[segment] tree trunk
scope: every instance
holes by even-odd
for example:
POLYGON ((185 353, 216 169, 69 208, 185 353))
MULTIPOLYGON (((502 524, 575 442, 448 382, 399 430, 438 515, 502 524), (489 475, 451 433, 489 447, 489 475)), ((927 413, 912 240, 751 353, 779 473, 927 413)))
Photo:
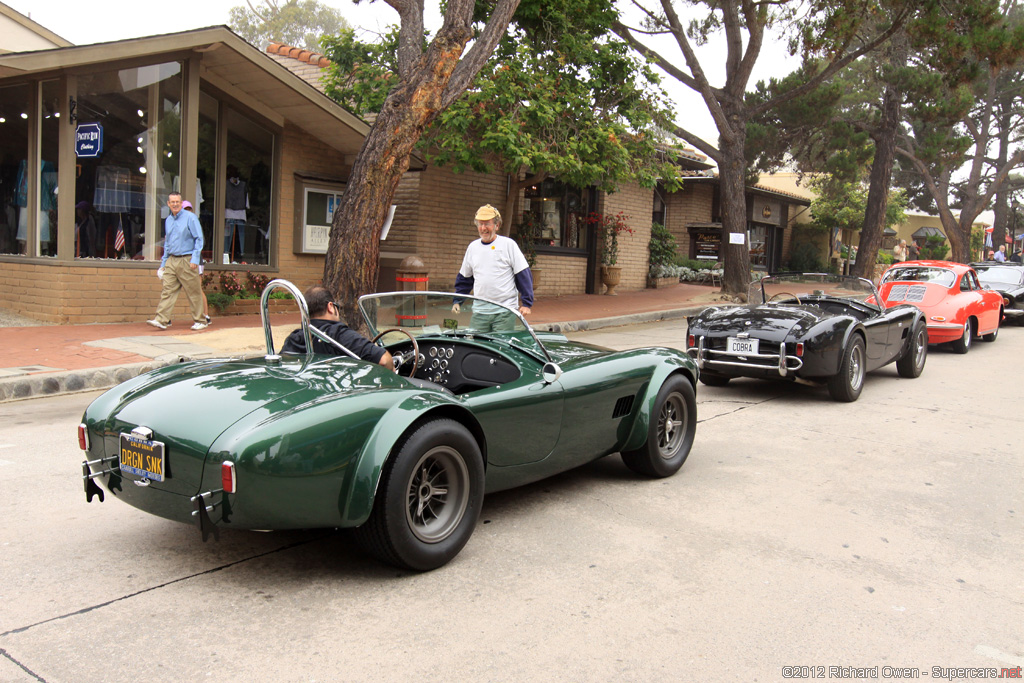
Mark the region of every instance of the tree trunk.
MULTIPOLYGON (((902 92, 890 81, 885 87, 879 126, 873 135, 875 150, 869 180, 869 188, 864 220, 859 241, 856 262, 852 267, 851 275, 873 280, 876 260, 884 235, 885 223, 896 150, 896 143, 901 114, 902 92)), ((893 66, 905 67, 907 59, 905 34, 901 33, 894 39, 891 50, 893 66)))
POLYGON ((468 32, 453 30, 446 36, 439 34, 435 40, 438 49, 425 52, 408 78, 389 94, 356 159, 338 209, 334 214, 324 269, 324 285, 334 293, 345 321, 355 329, 363 325, 356 301, 360 295, 375 291, 379 267, 379 244, 380 234, 398 183, 409 165, 410 154, 426 128, 442 110, 441 96, 470 36, 468 32))
POLYGON ((749 247, 747 240, 747 208, 745 190, 745 174, 747 165, 744 153, 745 130, 739 124, 740 134, 731 142, 727 142, 724 137, 720 137, 720 148, 721 160, 719 164, 722 222, 722 255, 724 259, 724 268, 722 292, 735 296, 746 298, 751 277, 749 247), (729 237, 734 234, 742 236, 742 242, 734 244, 729 237))

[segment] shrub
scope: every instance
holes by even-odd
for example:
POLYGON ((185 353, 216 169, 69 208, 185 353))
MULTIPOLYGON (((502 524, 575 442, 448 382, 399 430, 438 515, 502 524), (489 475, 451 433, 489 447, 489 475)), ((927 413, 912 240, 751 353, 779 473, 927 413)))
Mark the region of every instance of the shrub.
POLYGON ((230 294, 225 293, 221 291, 211 291, 206 294, 209 306, 215 308, 219 313, 223 313, 226 308, 234 301, 236 297, 230 294))
POLYGON ((928 260, 944 260, 949 252, 949 248, 944 237, 940 235, 930 235, 925 239, 925 243, 920 250, 920 258, 928 260))
POLYGON ((799 242, 792 247, 788 269, 793 272, 823 272, 826 268, 825 264, 821 260, 819 251, 812 242, 799 242))
POLYGON ((657 222, 652 222, 651 237, 649 244, 649 260, 652 271, 655 267, 668 266, 674 265, 676 254, 676 240, 669 230, 661 224, 657 222))
POLYGON ((250 271, 246 275, 248 283, 248 289, 260 295, 269 283, 271 278, 256 272, 250 271))

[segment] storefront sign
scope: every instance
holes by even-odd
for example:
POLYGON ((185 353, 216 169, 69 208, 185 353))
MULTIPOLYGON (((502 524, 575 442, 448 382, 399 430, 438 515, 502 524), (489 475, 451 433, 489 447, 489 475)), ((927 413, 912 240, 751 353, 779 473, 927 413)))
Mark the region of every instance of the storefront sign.
POLYGON ((716 261, 720 260, 721 232, 717 230, 700 230, 692 233, 692 237, 695 247, 695 255, 695 259, 716 261))
POLYGON ((782 221, 782 206, 780 202, 769 201, 762 197, 753 197, 753 210, 752 221, 758 223, 764 223, 772 225, 781 225, 782 221))
POLYGON ((94 158, 99 156, 103 151, 103 129, 101 124, 97 123, 84 123, 76 126, 75 147, 76 157, 83 158, 94 158))

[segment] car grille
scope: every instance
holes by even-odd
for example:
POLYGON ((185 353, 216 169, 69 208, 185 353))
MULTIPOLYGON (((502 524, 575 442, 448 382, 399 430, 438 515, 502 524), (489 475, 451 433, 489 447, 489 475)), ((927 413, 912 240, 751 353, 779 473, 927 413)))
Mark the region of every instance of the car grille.
POLYGON ((918 284, 914 285, 901 284, 893 285, 889 293, 887 301, 890 302, 904 301, 914 303, 919 303, 923 301, 926 291, 926 286, 918 284))

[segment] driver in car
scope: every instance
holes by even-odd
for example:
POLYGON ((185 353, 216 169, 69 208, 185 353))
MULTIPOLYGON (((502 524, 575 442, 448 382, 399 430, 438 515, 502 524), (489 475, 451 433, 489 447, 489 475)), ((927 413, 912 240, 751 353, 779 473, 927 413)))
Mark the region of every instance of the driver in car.
MULTIPOLYGON (((385 349, 375 344, 347 326, 340 318, 339 307, 335 304, 333 294, 324 287, 318 285, 309 288, 304 294, 310 317, 310 324, 354 353, 362 359, 393 369, 392 355, 385 349)), ((301 328, 293 331, 286 339, 280 353, 306 354, 306 347, 301 328)), ((339 349, 313 336, 312 340, 314 353, 330 355, 343 355, 339 349)))

